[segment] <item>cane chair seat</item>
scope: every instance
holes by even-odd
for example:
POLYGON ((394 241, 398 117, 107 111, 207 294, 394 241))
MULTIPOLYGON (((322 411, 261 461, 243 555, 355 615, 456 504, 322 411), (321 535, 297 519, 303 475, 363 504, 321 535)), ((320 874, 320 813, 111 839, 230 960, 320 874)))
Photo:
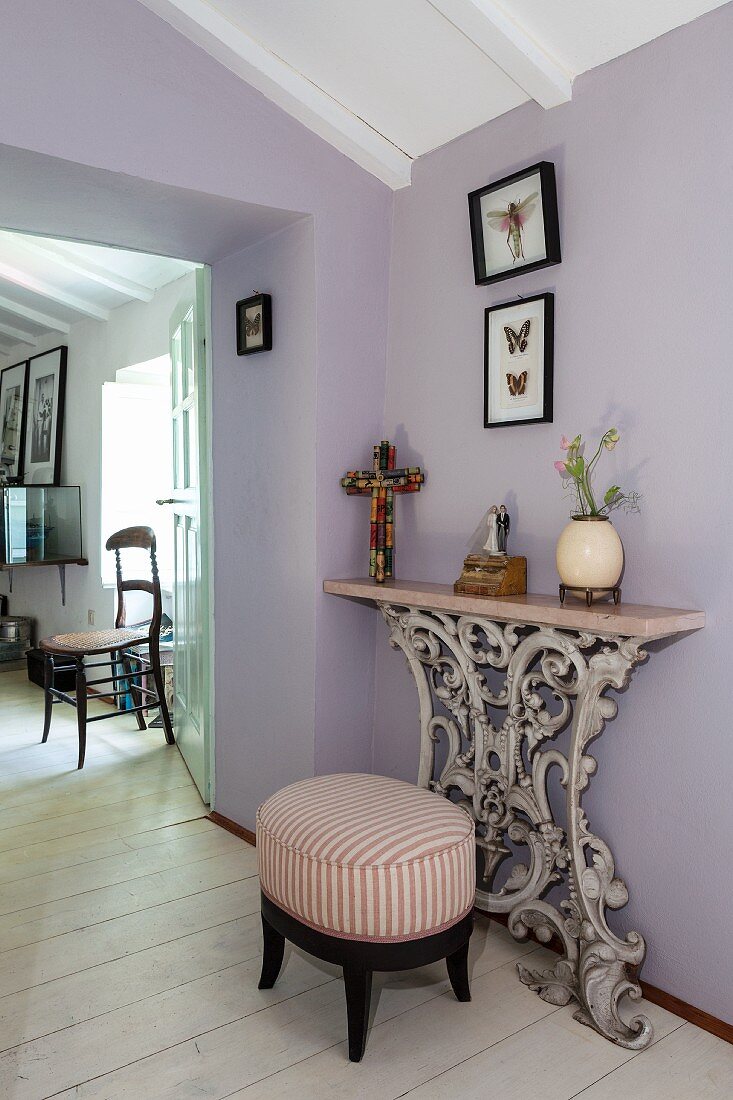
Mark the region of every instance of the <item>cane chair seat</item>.
POLYGON ((52 636, 41 641, 40 648, 46 652, 72 656, 101 654, 111 652, 149 641, 149 632, 129 629, 110 629, 107 630, 71 633, 52 636))

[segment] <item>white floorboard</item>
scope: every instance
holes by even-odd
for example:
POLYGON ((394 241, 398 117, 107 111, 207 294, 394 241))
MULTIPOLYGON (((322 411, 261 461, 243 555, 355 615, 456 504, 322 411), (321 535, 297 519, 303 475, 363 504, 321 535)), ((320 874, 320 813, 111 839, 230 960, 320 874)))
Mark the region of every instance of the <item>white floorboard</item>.
POLYGON ((255 850, 209 822, 177 749, 166 747, 160 730, 138 731, 133 717, 90 726, 86 767, 76 771, 76 726, 69 708, 55 708, 50 742, 41 746, 42 695, 20 672, 0 675, 0 1097, 4 1100, 41 1100, 50 1096, 90 1100, 225 1100, 294 1100, 489 1097, 505 1100, 714 1100, 733 1097, 733 1047, 649 1003, 642 1006, 655 1025, 655 1044, 640 1055, 614 1046, 573 1020, 572 1009, 549 1006, 517 981, 515 964, 524 955, 539 963, 549 954, 530 943, 516 943, 500 926, 480 918, 471 944, 472 1003, 460 1005, 452 996, 443 963, 402 974, 375 975, 371 1028, 365 1058, 359 1066, 347 1062, 344 990, 337 970, 289 948, 284 971, 273 991, 258 992, 260 929, 255 850))
MULTIPOLYGON (((180 807, 148 815, 125 825, 115 825, 95 830, 92 836, 78 835, 22 848, 0 855, 0 883, 30 878, 83 863, 92 863, 99 859, 132 851, 140 848, 155 846, 171 841, 198 836, 205 831, 213 831, 205 819, 185 817, 181 822, 180 807)), ((194 807, 200 813, 200 803, 193 802, 194 807)))

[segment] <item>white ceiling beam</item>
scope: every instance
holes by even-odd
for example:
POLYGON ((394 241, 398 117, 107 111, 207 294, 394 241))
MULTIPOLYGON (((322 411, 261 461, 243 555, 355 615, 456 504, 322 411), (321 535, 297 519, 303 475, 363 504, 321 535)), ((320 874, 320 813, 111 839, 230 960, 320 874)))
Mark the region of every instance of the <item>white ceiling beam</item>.
POLYGON ((54 285, 29 274, 0 259, 0 280, 4 280, 48 299, 91 318, 102 321, 107 321, 110 315, 108 310, 76 295, 71 294, 54 285))
POLYGON ((145 302, 150 302, 155 294, 153 289, 123 276, 109 269, 64 249, 49 241, 35 240, 26 236, 22 238, 17 234, 5 233, 1 236, 7 240, 12 246, 50 261, 66 270, 80 275, 86 279, 106 287, 134 299, 145 302))
POLYGON ((8 312, 14 316, 23 318, 45 329, 66 334, 70 332, 70 324, 60 319, 34 309, 22 303, 0 296, 0 311, 8 312))
POLYGON ((239 23, 235 24, 205 0, 142 0, 142 3, 282 109, 366 170, 395 190, 410 185, 412 159, 376 130, 249 35, 239 23))
POLYGON ((572 94, 572 76, 533 39, 493 0, 429 0, 432 6, 469 39, 528 95, 545 109, 570 101, 572 94))
POLYGON ((14 339, 17 343, 21 343, 30 346, 37 346, 39 340, 34 335, 22 329, 17 328, 4 322, 0 321, 0 334, 14 339))

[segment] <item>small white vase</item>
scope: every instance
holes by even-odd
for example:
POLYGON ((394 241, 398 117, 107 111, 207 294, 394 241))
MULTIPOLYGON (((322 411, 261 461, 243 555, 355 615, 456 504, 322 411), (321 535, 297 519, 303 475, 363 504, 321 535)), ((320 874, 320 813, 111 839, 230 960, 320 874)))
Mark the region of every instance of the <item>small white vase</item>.
POLYGON ((622 542, 607 516, 574 516, 561 533, 556 546, 556 566, 562 582, 567 586, 600 590, 613 588, 620 578, 624 559, 622 542))

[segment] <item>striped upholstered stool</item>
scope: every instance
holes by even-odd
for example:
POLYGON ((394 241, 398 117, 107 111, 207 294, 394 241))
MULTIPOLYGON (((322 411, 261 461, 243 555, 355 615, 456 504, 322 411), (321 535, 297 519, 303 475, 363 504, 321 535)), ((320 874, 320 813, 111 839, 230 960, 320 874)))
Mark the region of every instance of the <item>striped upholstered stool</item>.
POLYGON ((317 957, 343 967, 346 992, 350 1060, 359 1061, 363 1055, 368 1025, 372 972, 410 969, 445 958, 451 984, 458 1000, 470 1000, 467 960, 475 890, 475 846, 473 822, 463 810, 437 794, 401 781, 367 774, 335 774, 297 782, 276 793, 259 808, 256 824, 265 954, 259 988, 272 988, 281 969, 286 939, 317 957))

